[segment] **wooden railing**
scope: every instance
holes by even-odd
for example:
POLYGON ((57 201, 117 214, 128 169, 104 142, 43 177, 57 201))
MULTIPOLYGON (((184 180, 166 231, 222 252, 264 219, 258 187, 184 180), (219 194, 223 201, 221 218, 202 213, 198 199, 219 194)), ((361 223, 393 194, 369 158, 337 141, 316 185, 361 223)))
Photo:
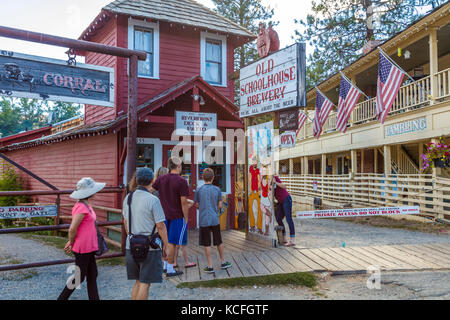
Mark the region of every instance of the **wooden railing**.
POLYGON ((450 97, 450 68, 448 68, 435 74, 435 79, 437 83, 437 94, 436 99, 442 99, 448 97, 450 97))
MULTIPOLYGON (((400 87, 399 91, 388 115, 388 116, 413 110, 429 105, 431 100, 431 92, 430 75, 414 82, 410 82, 400 87)), ((357 103, 348 123, 352 126, 375 120, 376 112, 376 97, 357 103)), ((443 99, 450 96, 450 67, 434 75, 437 85, 437 89, 438 93, 436 99, 443 99)), ((330 114, 323 127, 323 133, 330 132, 336 130, 337 111, 332 111, 330 114)), ((298 139, 303 139, 313 137, 313 125, 312 121, 308 121, 305 125, 306 128, 299 133, 298 139)), ((314 112, 309 112, 309 118, 314 119, 314 112)))
POLYGON ((311 198, 318 197, 336 206, 350 204, 355 207, 369 207, 415 205, 420 206, 420 214, 442 218, 444 214, 450 215, 450 179, 440 178, 434 178, 428 174, 413 174, 403 175, 399 174, 386 176, 379 174, 357 174, 353 176, 349 175, 283 175, 279 177, 286 184, 290 195, 311 198))

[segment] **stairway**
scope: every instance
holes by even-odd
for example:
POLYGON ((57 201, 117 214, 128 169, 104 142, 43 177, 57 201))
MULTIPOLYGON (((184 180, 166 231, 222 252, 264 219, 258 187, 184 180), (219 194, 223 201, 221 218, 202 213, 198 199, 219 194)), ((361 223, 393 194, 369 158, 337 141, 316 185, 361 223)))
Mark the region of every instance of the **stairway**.
MULTIPOLYGON (((412 159, 402 146, 398 147, 393 145, 391 148, 391 164, 393 173, 398 174, 421 174, 420 170, 417 164, 412 159)), ((383 148, 378 148, 378 151, 384 156, 383 148)))

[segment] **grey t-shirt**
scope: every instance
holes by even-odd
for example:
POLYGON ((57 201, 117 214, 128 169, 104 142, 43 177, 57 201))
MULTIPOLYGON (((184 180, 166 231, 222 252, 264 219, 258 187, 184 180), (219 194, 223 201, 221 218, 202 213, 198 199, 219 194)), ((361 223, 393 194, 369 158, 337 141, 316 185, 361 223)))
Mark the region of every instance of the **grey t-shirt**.
POLYGON ((195 194, 194 198, 194 202, 199 204, 199 226, 202 227, 215 226, 220 224, 218 213, 218 202, 222 200, 222 196, 221 191, 218 187, 211 184, 205 184, 199 188, 195 194))
MULTIPOLYGON (((163 222, 165 221, 165 216, 159 199, 150 193, 139 189, 134 192, 131 205, 132 213, 132 226, 131 230, 134 235, 146 235, 150 236, 156 223, 163 222)), ((124 200, 122 209, 123 215, 127 222, 127 230, 129 231, 129 212, 128 203, 127 203, 129 195, 127 195, 124 200)), ((126 249, 130 249, 129 240, 129 235, 126 241, 126 249)), ((156 228, 154 232, 158 232, 156 228)))

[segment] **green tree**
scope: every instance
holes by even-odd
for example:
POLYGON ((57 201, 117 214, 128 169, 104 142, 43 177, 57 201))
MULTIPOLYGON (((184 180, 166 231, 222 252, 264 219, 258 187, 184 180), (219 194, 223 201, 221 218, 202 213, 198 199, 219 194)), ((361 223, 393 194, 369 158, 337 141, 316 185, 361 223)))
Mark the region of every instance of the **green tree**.
POLYGON ((308 56, 307 73, 307 90, 321 82, 353 62, 361 56, 364 44, 370 40, 378 40, 383 41, 404 29, 414 21, 420 18, 430 10, 445 2, 444 0, 318 0, 312 2, 312 13, 308 14, 305 20, 294 20, 301 27, 295 31, 295 40, 308 43, 313 47, 313 52, 308 56))
MULTIPOLYGON (((258 34, 259 28, 259 23, 262 22, 266 24, 266 28, 270 23, 273 27, 279 23, 273 20, 274 11, 271 7, 267 7, 262 4, 260 0, 211 0, 215 5, 215 11, 225 17, 255 34, 258 34)), ((235 50, 235 70, 242 68, 249 63, 258 59, 259 58, 255 40, 240 47, 235 50)))
POLYGON ((6 136, 16 134, 23 131, 28 131, 36 129, 77 116, 81 115, 81 105, 61 102, 52 102, 28 99, 2 98, 0 101, 0 136, 6 136), (49 115, 52 114, 51 121, 49 124, 49 115))

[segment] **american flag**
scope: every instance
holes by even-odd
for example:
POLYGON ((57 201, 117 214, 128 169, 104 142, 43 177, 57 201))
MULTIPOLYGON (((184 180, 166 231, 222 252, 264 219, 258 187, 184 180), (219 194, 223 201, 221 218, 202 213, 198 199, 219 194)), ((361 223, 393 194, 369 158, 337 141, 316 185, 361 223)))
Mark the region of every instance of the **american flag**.
POLYGON ((296 131, 296 137, 297 137, 307 118, 306 114, 302 111, 298 110, 298 127, 296 131))
POLYGON ((316 95, 315 114, 313 128, 313 132, 316 139, 319 139, 320 135, 322 131, 322 127, 326 120, 334 105, 330 102, 318 88, 316 88, 316 95))
POLYGON ((351 113, 356 105, 356 103, 361 95, 361 91, 356 87, 342 74, 339 95, 338 110, 336 128, 342 132, 345 133, 347 129, 347 124, 351 113))
POLYGON ((402 83, 403 78, 404 74, 402 70, 398 68, 385 57, 380 50, 379 63, 377 86, 376 107, 376 114, 381 123, 383 124, 397 95, 399 89, 402 83))

